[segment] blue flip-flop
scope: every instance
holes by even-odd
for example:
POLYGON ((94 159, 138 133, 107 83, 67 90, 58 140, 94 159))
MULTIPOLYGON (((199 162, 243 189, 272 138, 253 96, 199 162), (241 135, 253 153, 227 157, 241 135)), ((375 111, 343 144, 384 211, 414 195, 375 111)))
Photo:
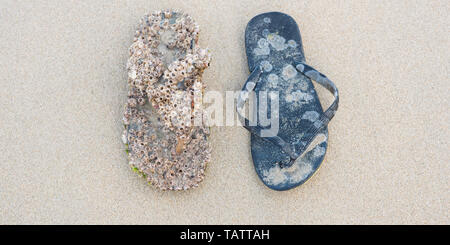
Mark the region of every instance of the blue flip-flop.
POLYGON ((287 190, 303 184, 318 170, 324 158, 327 149, 328 135, 328 124, 337 111, 339 98, 336 86, 324 75, 305 63, 305 58, 299 29, 293 18, 283 13, 271 12, 258 15, 248 23, 245 34, 245 42, 250 76, 245 83, 238 99, 237 110, 244 127, 251 132, 251 152, 256 172, 265 185, 274 190, 287 190), (333 94, 335 99, 329 108, 324 112, 311 79, 323 86, 333 94), (244 105, 250 94, 255 94, 259 114, 255 116, 256 121, 247 119, 244 112, 244 105))

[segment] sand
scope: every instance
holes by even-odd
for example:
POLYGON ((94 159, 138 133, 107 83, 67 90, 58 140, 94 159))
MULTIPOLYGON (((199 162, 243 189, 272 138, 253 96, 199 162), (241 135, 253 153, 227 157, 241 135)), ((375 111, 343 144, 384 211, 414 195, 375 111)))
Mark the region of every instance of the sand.
MULTIPOLYGON (((450 202, 449 101, 450 36, 448 28, 450 4, 445 1, 208 1, 1 1, 0 6, 0 149, 0 224, 450 224, 449 213, 450 202), (329 147, 322 167, 309 182, 298 188, 284 192, 273 191, 264 186, 254 171, 249 148, 249 133, 240 127, 213 127, 211 138, 213 148, 212 161, 206 170, 206 178, 199 188, 186 192, 160 192, 148 185, 129 168, 120 136, 123 128, 121 120, 127 89, 126 61, 133 34, 141 16, 150 11, 170 7, 177 7, 191 14, 201 26, 200 46, 211 48, 214 60, 203 76, 209 90, 239 90, 248 75, 244 46, 244 28, 252 17, 262 12, 277 11, 288 13, 296 19, 300 27, 308 63, 328 75, 340 89, 340 109, 330 125, 329 147)), ((317 89, 325 104, 332 101, 325 89, 317 89)))

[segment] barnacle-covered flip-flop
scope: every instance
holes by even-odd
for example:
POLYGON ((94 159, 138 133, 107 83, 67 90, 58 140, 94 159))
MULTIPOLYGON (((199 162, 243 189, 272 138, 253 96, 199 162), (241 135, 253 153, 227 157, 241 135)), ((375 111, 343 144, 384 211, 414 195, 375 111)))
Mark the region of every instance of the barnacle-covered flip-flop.
POLYGON ((144 16, 135 35, 134 41, 130 48, 130 57, 127 64, 129 89, 128 100, 125 107, 124 120, 125 130, 123 134, 123 140, 126 145, 130 164, 134 170, 142 175, 153 185, 162 190, 185 190, 197 186, 203 179, 206 166, 210 159, 210 148, 206 139, 210 130, 201 123, 194 123, 203 113, 201 100, 204 87, 202 80, 203 70, 209 66, 210 56, 208 50, 197 47, 199 27, 189 15, 173 10, 165 10, 144 16))
POLYGON ((293 18, 285 14, 277 12, 271 12, 256 16, 247 25, 245 36, 246 53, 251 74, 245 84, 238 100, 237 111, 246 128, 251 132, 251 149, 254 165, 257 173, 266 186, 275 190, 287 190, 303 184, 316 172, 323 160, 327 149, 328 133, 327 125, 333 117, 338 107, 338 91, 334 84, 325 76, 306 64, 299 28, 293 18), (334 94, 335 99, 327 110, 323 111, 311 79, 315 81, 334 94), (245 117, 244 105, 251 92, 255 92, 257 98, 259 113, 256 124, 245 117), (268 117, 270 124, 261 122, 262 116, 268 117), (261 115, 261 111, 267 111, 267 115, 261 115), (264 107, 264 100, 268 103, 264 107))

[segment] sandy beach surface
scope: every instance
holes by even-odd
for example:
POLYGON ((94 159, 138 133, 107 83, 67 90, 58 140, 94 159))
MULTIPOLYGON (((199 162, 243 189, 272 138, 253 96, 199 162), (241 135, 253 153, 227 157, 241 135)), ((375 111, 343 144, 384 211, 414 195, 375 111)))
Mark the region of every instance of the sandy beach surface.
MULTIPOLYGON (((309 1, 180 1, 19 1, 1 0, 0 8, 0 224, 449 224, 450 192, 449 112, 450 70, 450 3, 446 1, 337 1, 331 0, 309 1), (123 106, 126 99, 128 50, 140 18, 147 12, 173 7, 190 13, 201 26, 200 45, 212 50, 213 60, 203 77, 209 91, 239 90, 249 74, 244 49, 244 28, 252 16, 269 11, 282 11, 294 17, 300 28, 308 63, 322 71, 335 82, 340 92, 340 108, 329 127, 329 147, 322 168, 304 186, 284 192, 273 191, 264 186, 255 173, 250 153, 250 134, 241 127, 212 127, 212 160, 206 171, 206 177, 199 188, 185 192, 161 192, 148 185, 129 168, 121 139, 123 106)), ((326 90, 319 88, 318 92, 324 104, 332 101, 326 90)))

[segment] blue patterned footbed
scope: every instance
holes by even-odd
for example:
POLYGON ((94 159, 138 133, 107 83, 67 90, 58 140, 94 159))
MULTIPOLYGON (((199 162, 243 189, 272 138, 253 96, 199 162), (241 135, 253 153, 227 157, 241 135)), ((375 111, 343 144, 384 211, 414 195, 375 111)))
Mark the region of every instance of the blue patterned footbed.
MULTIPOLYGON (((301 140, 323 112, 318 96, 310 79, 296 69, 295 64, 305 62, 305 58, 299 29, 295 21, 288 15, 276 12, 272 12, 256 16, 247 25, 245 36, 246 52, 250 71, 252 71, 259 65, 262 70, 261 78, 254 88, 259 102, 259 91, 273 91, 278 92, 279 102, 279 127, 278 136, 288 143, 295 145, 302 144, 301 140)), ((251 152, 256 172, 265 185, 275 190, 287 190, 303 184, 318 170, 324 158, 327 149, 328 131, 325 125, 317 134, 314 141, 299 158, 288 166, 283 167, 283 164, 288 164, 291 159, 280 147, 254 134, 251 135, 251 152)), ((267 115, 271 115, 271 107, 269 103, 267 115)))

